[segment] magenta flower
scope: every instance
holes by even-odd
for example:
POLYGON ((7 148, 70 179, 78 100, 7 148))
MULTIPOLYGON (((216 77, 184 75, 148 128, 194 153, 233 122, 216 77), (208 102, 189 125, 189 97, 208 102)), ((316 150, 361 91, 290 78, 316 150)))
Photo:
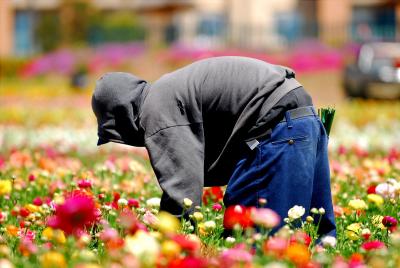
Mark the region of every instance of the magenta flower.
POLYGON ((139 206, 139 201, 136 199, 132 199, 132 198, 128 200, 128 206, 132 208, 133 207, 138 208, 139 206))
POLYGON ((388 216, 384 216, 382 220, 382 224, 386 227, 391 231, 394 231, 396 229, 398 222, 394 217, 388 216))
POLYGON ((74 195, 67 198, 63 204, 56 206, 55 215, 47 219, 47 225, 53 228, 57 228, 63 230, 67 234, 72 234, 76 235, 80 233, 85 229, 88 228, 96 222, 98 217, 99 217, 99 213, 95 205, 95 203, 92 197, 84 195, 74 195))
POLYGON ((32 203, 37 206, 41 206, 43 203, 42 199, 40 197, 36 197, 36 199, 35 197, 32 203))
POLYGON ((218 212, 218 211, 222 210, 222 205, 220 203, 216 203, 214 204, 213 204, 212 208, 213 210, 218 212))
POLYGON ((361 245, 362 249, 369 251, 372 250, 381 249, 386 247, 384 243, 378 240, 373 240, 375 241, 370 241, 366 242, 361 245))

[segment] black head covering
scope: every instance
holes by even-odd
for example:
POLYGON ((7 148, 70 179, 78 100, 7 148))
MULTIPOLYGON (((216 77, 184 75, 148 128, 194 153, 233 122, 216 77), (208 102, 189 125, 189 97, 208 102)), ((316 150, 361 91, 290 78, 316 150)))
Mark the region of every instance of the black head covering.
POLYGON ((144 131, 139 122, 139 115, 142 103, 145 93, 150 86, 147 82, 131 74, 120 72, 112 72, 104 75, 97 81, 95 90, 92 97, 92 108, 97 118, 98 126, 98 135, 99 139, 97 145, 101 145, 110 141, 135 146, 144 146, 144 131))

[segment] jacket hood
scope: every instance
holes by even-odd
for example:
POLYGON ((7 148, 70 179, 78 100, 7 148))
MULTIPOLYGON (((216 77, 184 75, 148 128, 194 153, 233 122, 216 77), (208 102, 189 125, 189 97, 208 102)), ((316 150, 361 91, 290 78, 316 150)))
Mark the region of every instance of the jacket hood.
POLYGON ((96 116, 98 124, 98 135, 99 139, 97 145, 101 145, 105 143, 112 142, 122 143, 133 146, 144 146, 144 130, 140 125, 140 120, 139 116, 142 103, 150 85, 146 81, 131 74, 120 72, 112 72, 104 75, 97 81, 95 90, 92 96, 92 107, 93 111, 96 116))

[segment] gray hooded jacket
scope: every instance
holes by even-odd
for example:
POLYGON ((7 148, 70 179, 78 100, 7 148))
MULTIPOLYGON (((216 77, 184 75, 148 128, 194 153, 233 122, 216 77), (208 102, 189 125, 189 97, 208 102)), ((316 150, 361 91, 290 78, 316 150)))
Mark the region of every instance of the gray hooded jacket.
MULTIPOLYGON (((98 121, 98 145, 111 141, 136 146, 145 146, 149 153, 151 163, 163 192, 160 208, 176 215, 180 215, 182 211, 182 202, 185 197, 194 201, 194 206, 201 204, 203 186, 226 185, 234 168, 235 160, 240 152, 238 145, 249 139, 266 131, 271 121, 268 116, 273 108, 288 92, 301 86, 294 78, 294 73, 290 69, 250 58, 232 56, 204 59, 162 76, 151 85, 142 79, 127 73, 108 73, 98 80, 92 99, 92 107, 98 121)), ((311 99, 306 101, 311 103, 311 99)))

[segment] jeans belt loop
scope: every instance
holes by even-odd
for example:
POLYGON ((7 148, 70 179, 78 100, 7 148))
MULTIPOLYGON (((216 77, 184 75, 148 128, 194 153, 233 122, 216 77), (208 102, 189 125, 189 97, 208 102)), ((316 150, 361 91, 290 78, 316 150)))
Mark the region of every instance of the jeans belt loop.
POLYGON ((290 112, 288 111, 285 112, 285 117, 287 124, 287 126, 289 129, 293 127, 292 125, 292 121, 290 116, 290 112))

